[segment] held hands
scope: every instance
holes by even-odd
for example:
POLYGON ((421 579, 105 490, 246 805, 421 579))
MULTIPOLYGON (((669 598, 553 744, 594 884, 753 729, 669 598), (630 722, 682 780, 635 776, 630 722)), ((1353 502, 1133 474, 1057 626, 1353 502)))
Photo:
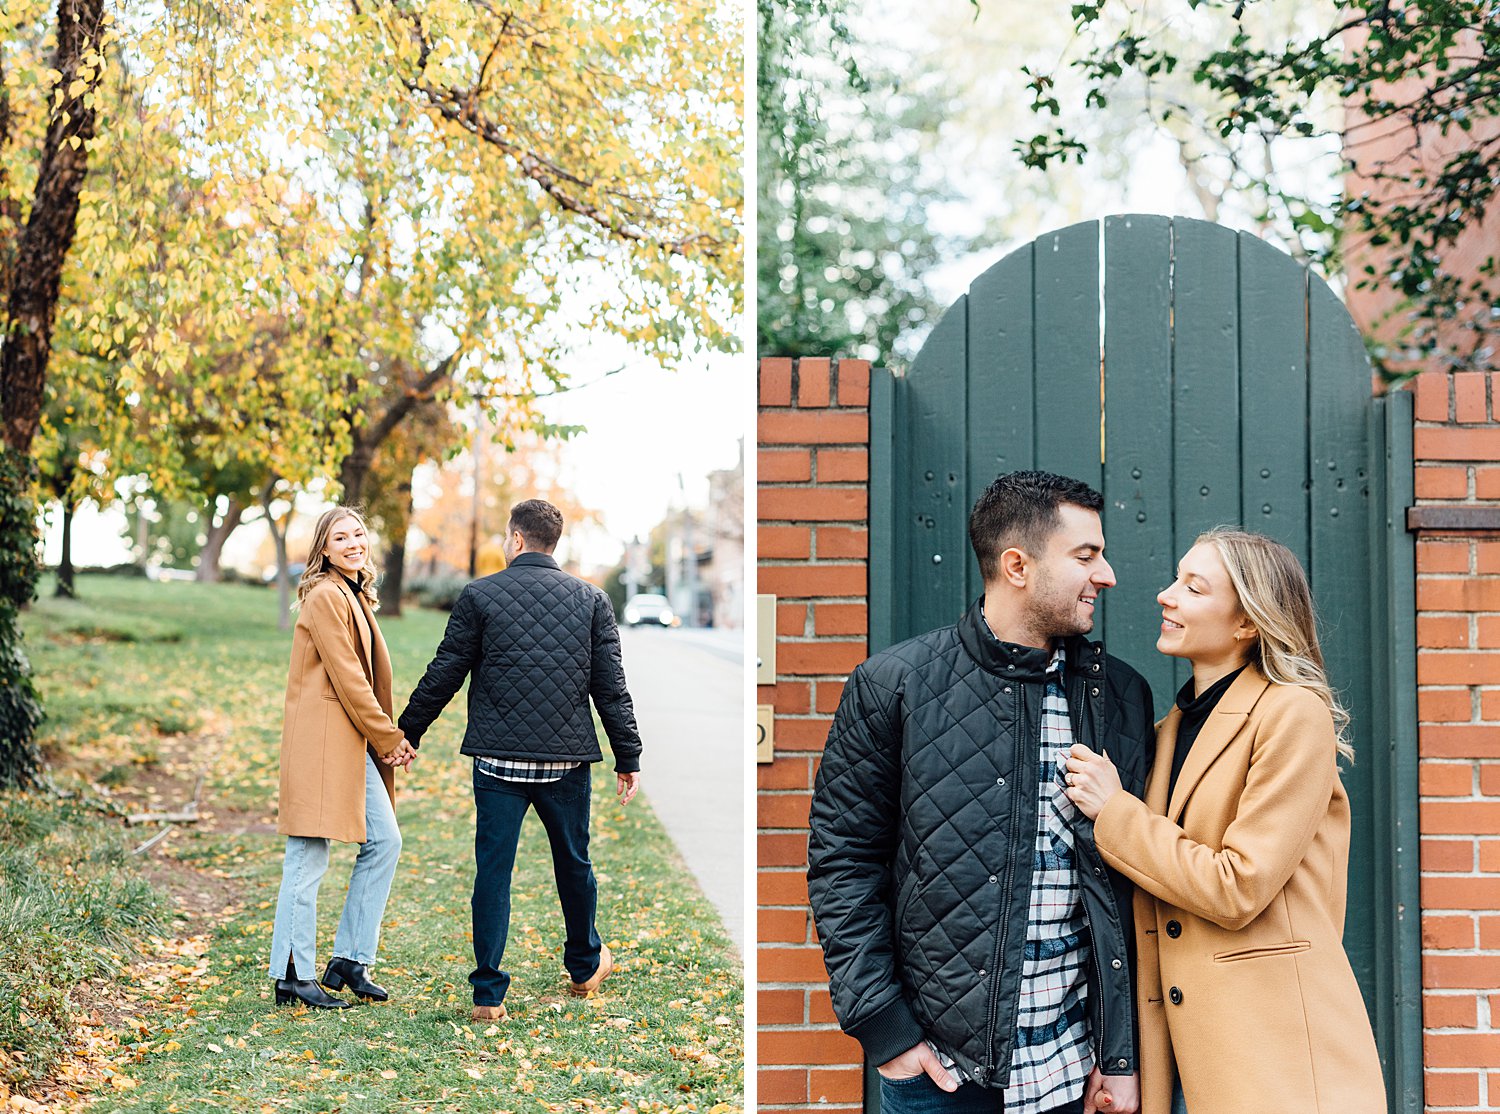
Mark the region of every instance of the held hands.
POLYGON ((1096 1066, 1090 1074, 1085 1088, 1083 1114, 1136 1114, 1139 1108, 1139 1077, 1135 1074, 1127 1076, 1105 1076, 1096 1066))
POLYGON ((910 1049, 878 1067, 880 1075, 894 1082, 912 1078, 925 1073, 942 1091, 953 1092, 959 1086, 925 1041, 921 1041, 910 1049))
POLYGON ((1090 819, 1096 819, 1110 798, 1122 789, 1118 772, 1107 755, 1097 754, 1082 744, 1074 743, 1066 763, 1067 779, 1066 796, 1090 819))
POLYGON ((621 806, 627 805, 636 794, 639 788, 640 780, 640 771, 626 773, 617 773, 617 795, 621 806))
POLYGON ((389 754, 381 758, 382 762, 391 767, 408 768, 417 756, 417 752, 407 740, 403 739, 396 749, 389 754))

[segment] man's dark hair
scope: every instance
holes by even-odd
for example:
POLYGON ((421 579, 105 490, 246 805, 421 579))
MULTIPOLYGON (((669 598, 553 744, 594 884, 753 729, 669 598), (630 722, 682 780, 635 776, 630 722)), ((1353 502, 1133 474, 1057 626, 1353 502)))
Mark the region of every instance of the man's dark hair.
POLYGON ((556 547, 563 529, 563 516, 556 506, 542 499, 530 499, 517 504, 512 508, 509 519, 509 529, 521 533, 528 548, 550 553, 556 547))
POLYGON ((1069 504, 1097 512, 1103 508, 1103 497, 1082 481, 1043 471, 1018 471, 998 476, 977 500, 969 516, 969 536, 985 582, 992 580, 998 573, 999 555, 1012 546, 1035 556, 1043 554, 1048 538, 1060 523, 1059 506, 1069 504))

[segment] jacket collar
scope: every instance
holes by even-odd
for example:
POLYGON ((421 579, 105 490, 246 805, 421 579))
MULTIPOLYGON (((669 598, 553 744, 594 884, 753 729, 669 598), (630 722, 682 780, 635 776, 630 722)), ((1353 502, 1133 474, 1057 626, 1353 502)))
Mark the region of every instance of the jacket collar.
MULTIPOLYGON (((1053 653, 1049 650, 1003 642, 992 634, 983 616, 983 595, 970 606, 958 624, 960 641, 969 655, 986 671, 1009 680, 1043 683, 1053 653)), ((1063 643, 1066 659, 1066 668, 1070 671, 1085 670, 1094 676, 1102 676, 1104 659, 1102 643, 1091 642, 1081 636, 1069 636, 1063 643)))
POLYGON ((531 551, 527 551, 519 554, 507 564, 507 568, 531 566, 559 569, 560 567, 550 554, 531 551))
MULTIPOLYGON (((1175 823, 1179 820, 1191 793, 1216 758, 1230 743, 1247 721, 1255 705, 1271 683, 1252 663, 1243 670, 1216 704, 1191 747, 1169 801, 1159 802, 1165 806, 1164 814, 1175 823)), ((1157 745, 1158 775, 1165 757, 1166 777, 1170 775, 1171 754, 1175 748, 1176 732, 1182 712, 1174 706, 1159 731, 1157 745)), ((1165 777, 1154 777, 1153 785, 1158 781, 1164 788, 1167 783, 1165 777)))

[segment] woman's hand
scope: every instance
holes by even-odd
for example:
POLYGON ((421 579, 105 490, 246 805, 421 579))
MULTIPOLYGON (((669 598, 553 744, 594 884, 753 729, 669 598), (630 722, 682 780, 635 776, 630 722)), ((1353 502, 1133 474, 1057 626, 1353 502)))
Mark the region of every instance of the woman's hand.
POLYGON ((389 754, 381 758, 381 761, 390 766, 395 767, 407 768, 416 757, 418 752, 404 738, 396 749, 389 754))
POLYGON ((1113 795, 1123 790, 1118 772, 1107 755, 1097 754, 1084 745, 1075 743, 1070 750, 1066 765, 1068 783, 1065 794, 1091 820, 1096 818, 1113 795))

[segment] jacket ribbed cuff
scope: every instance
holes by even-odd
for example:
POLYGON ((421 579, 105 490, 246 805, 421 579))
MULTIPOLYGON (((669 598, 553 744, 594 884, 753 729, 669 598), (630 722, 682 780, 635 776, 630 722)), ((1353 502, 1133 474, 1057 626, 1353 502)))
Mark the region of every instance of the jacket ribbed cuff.
POLYGON ((881 1065, 912 1048, 925 1038, 922 1028, 904 997, 900 996, 868 1018, 846 1028, 846 1032, 863 1046, 867 1059, 874 1065, 881 1065))
POLYGON ((617 756, 615 762, 615 770, 618 774, 635 773, 640 771, 640 764, 638 756, 624 757, 617 756))

